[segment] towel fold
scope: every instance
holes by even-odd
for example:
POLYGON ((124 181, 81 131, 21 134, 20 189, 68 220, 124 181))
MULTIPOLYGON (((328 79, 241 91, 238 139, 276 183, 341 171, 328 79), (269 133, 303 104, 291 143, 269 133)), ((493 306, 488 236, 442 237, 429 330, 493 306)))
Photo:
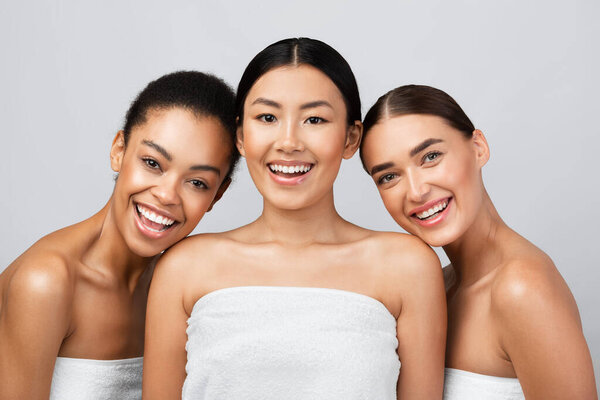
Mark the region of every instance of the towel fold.
POLYGON ((445 368, 445 374, 444 393, 443 400, 524 400, 525 398, 520 384, 518 378, 510 378, 484 375, 462 370, 450 368, 445 368))
POLYGON ((204 296, 195 304, 188 322, 186 379, 183 388, 183 400, 216 399, 284 399, 288 400, 301 399, 375 399, 379 400, 396 399, 396 387, 400 365, 397 353, 396 320, 382 303, 368 296, 341 290, 318 288, 248 286, 221 289, 204 296))
POLYGON ((141 400, 143 357, 117 360, 100 360, 57 357, 54 369, 50 396, 50 400, 137 400, 141 400))

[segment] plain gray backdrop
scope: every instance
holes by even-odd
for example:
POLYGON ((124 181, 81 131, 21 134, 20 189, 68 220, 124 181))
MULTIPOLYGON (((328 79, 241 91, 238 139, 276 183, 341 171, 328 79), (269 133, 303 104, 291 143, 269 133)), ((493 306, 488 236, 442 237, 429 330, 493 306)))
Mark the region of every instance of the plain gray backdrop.
MULTIPOLYGON (((484 131, 491 147, 491 158, 484 170, 485 185, 504 221, 551 256, 576 298, 595 366, 597 383, 600 371, 599 266, 598 258, 600 211, 599 170, 595 155, 600 146, 598 122, 600 83, 600 2, 592 0, 548 1, 323 1, 164 1, 34 1, 12 2, 3 0, 0 9, 0 118, 2 141, 0 168, 0 209, 6 214, 0 227, 0 271, 44 234, 89 217, 103 206, 111 194, 113 173, 109 164, 109 148, 114 134, 120 129, 129 103, 149 81, 174 70, 193 69, 215 73, 235 87, 248 61, 265 46, 281 38, 303 36, 321 39, 336 48, 349 61, 357 78, 365 112, 385 91, 407 83, 428 84, 445 90, 459 102, 478 128, 484 131)), ((400 230, 387 214, 369 177, 363 172, 357 156, 343 163, 335 188, 337 208, 343 217, 357 224, 378 230, 400 230)), ((242 161, 231 189, 198 226, 196 232, 226 230, 245 224, 259 215, 262 203, 242 161)), ((448 259, 437 249, 444 263, 448 259)))

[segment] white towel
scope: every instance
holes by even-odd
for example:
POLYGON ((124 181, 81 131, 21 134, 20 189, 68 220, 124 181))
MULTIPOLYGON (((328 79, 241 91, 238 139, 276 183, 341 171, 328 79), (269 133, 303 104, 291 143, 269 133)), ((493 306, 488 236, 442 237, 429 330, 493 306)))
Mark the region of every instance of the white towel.
POLYGON ((356 293, 332 289, 315 288, 246 286, 223 289, 207 294, 195 304, 188 322, 186 379, 183 388, 183 400, 213 399, 276 400, 315 399, 352 399, 395 400, 400 363, 397 353, 396 320, 382 303, 370 297, 356 293))
POLYGON ((57 357, 54 369, 50 396, 50 400, 141 400, 143 357, 117 360, 100 360, 57 357))
POLYGON ((445 372, 444 394, 443 399, 446 400, 524 400, 525 398, 520 384, 517 378, 510 378, 484 375, 466 371, 446 367, 445 372))

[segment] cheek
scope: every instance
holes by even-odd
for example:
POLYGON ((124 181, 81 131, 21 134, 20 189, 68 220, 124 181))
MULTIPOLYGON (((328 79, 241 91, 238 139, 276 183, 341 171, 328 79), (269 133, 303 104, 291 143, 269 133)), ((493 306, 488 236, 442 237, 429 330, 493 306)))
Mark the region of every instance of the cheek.
POLYGON ((380 190, 380 195, 385 207, 388 212, 396 222, 400 224, 405 216, 403 210, 403 196, 400 188, 400 184, 398 184, 394 187, 386 190, 380 190))

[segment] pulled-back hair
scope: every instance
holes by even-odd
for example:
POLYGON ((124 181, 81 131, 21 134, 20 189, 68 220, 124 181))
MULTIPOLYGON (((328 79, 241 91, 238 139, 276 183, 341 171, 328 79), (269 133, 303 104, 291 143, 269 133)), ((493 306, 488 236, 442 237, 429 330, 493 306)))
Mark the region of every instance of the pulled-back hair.
POLYGON ((132 129, 146 122, 149 111, 176 108, 182 108, 190 111, 200 117, 213 117, 217 119, 228 134, 225 141, 229 144, 229 168, 226 177, 230 177, 240 156, 235 145, 235 133, 236 129, 235 116, 235 95, 232 89, 222 80, 210 74, 194 71, 178 71, 163 76, 151 82, 140 92, 127 111, 123 128, 125 145, 127 145, 132 129))
POLYGON ((358 88, 354 75, 348 63, 337 51, 327 44, 319 40, 307 38, 290 38, 273 43, 260 52, 250 61, 243 74, 237 89, 236 108, 239 124, 242 124, 244 102, 250 90, 256 81, 264 74, 277 67, 307 65, 313 66, 329 77, 340 91, 344 100, 347 111, 347 121, 349 125, 361 120, 361 106, 358 88))
POLYGON ((361 161, 366 170, 363 158, 363 147, 364 139, 372 127, 384 119, 405 115, 416 114, 424 114, 436 116, 443 118, 448 124, 459 131, 467 138, 471 138, 475 128, 473 124, 462 109, 453 98, 443 91, 429 86, 421 85, 406 85, 394 89, 381 96, 366 114, 363 124, 363 140, 360 147, 360 155, 361 161))

